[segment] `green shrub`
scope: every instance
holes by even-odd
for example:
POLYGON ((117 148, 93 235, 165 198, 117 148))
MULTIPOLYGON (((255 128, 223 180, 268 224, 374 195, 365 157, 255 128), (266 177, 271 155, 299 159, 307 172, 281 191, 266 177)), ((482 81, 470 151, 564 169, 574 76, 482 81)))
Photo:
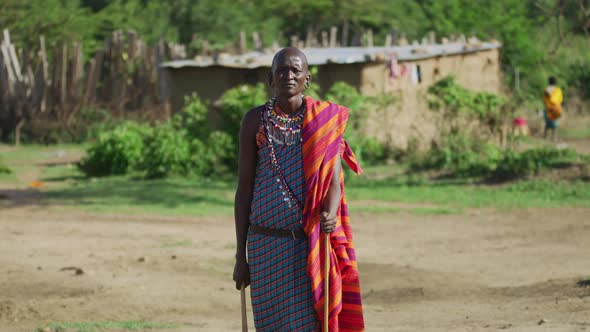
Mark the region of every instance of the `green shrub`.
POLYGON ((143 156, 144 148, 144 139, 151 131, 150 127, 132 122, 124 122, 111 130, 105 131, 100 133, 96 142, 87 150, 87 156, 82 159, 78 166, 87 176, 101 176, 121 174, 125 174, 134 169, 143 156))
POLYGON ((463 131, 462 123, 458 121, 462 115, 470 120, 477 120, 488 128, 491 133, 496 133, 501 124, 502 119, 506 117, 502 112, 502 108, 507 102, 505 98, 491 93, 483 92, 475 92, 467 89, 458 84, 453 76, 447 76, 428 88, 428 93, 430 94, 429 105, 432 110, 443 111, 443 116, 446 120, 443 124, 450 126, 449 131, 454 134, 463 131))
POLYGON ((226 165, 230 166, 237 165, 239 140, 239 131, 242 119, 249 110, 257 106, 263 105, 267 100, 267 96, 265 87, 261 82, 255 86, 243 85, 233 88, 227 91, 220 97, 219 101, 220 115, 222 119, 221 131, 227 133, 231 139, 231 143, 225 144, 233 148, 228 158, 221 158, 226 161, 226 165))
POLYGON ((451 135, 446 138, 441 145, 432 149, 427 154, 419 154, 410 159, 410 164, 411 168, 416 170, 437 169, 449 171, 458 176, 476 176, 485 175, 495 168, 501 156, 501 152, 496 146, 487 143, 479 139, 475 139, 465 135, 451 135))
POLYGON ((228 133, 220 131, 213 131, 208 139, 206 150, 207 162, 207 166, 210 172, 216 174, 221 174, 229 172, 237 173, 237 164, 236 145, 233 140, 233 139, 228 133))
POLYGON ((169 124, 164 124, 154 128, 152 134, 146 137, 144 152, 142 156, 142 163, 137 164, 137 169, 145 173, 146 178, 153 178, 162 177, 172 174, 177 174, 186 175, 191 169, 191 144, 187 138, 186 131, 182 130, 178 130, 169 124))
POLYGON ((0 159, 0 174, 8 174, 12 173, 12 172, 0 159))
POLYGON ((581 93, 584 98, 590 98, 590 60, 585 62, 580 62, 574 63, 569 66, 569 84, 577 89, 581 93))
POLYGON ((208 175, 213 172, 212 165, 212 161, 208 153, 207 143, 195 138, 190 140, 190 156, 189 173, 196 175, 208 175))
POLYGON ((377 140, 373 138, 355 135, 347 135, 346 139, 350 145, 354 152, 358 160, 361 165, 373 165, 382 164, 386 160, 388 156, 388 152, 385 146, 377 140))
POLYGON ((362 159, 368 164, 371 165, 379 164, 384 162, 386 157, 386 148, 380 142, 373 138, 364 138, 361 142, 361 147, 360 145, 362 159))
POLYGON ((309 73, 310 73, 312 77, 312 81, 308 88, 303 92, 306 96, 310 96, 311 97, 315 100, 319 100, 321 99, 320 94, 320 88, 319 84, 314 83, 314 81, 318 81, 319 75, 319 67, 317 66, 309 66, 309 73))
POLYGON ((211 130, 208 124, 208 111, 209 113, 208 105, 201 100, 195 92, 189 96, 185 96, 184 105, 182 111, 175 114, 172 118, 173 126, 178 129, 186 130, 188 135, 193 138, 197 138, 204 141, 209 135, 211 130))
POLYGON ((238 141, 239 131, 241 121, 246 112, 255 107, 264 104, 267 100, 267 96, 265 88, 262 83, 258 83, 256 86, 244 85, 239 86, 226 91, 220 98, 219 102, 220 108, 220 114, 222 118, 222 125, 221 129, 233 137, 236 143, 238 141))
POLYGON ((574 149, 558 149, 547 147, 542 147, 519 152, 512 150, 505 151, 502 159, 498 166, 494 171, 494 176, 505 177, 516 177, 535 174, 542 170, 553 168, 577 162, 580 157, 574 149))
POLYGON ((550 147, 536 148, 521 152, 513 150, 502 150, 495 145, 457 135, 447 139, 441 147, 432 149, 429 153, 420 155, 410 161, 410 169, 415 170, 444 170, 450 172, 452 176, 461 177, 480 177, 515 178, 535 174, 543 170, 580 162, 587 162, 583 156, 578 155, 576 151, 571 149, 558 149, 550 147))
POLYGON ((325 94, 325 99, 332 102, 345 106, 351 110, 351 113, 357 110, 361 109, 365 99, 357 90, 355 87, 344 82, 335 82, 325 94))
POLYGON ((117 124, 117 120, 113 118, 111 114, 108 110, 94 107, 83 107, 80 112, 76 117, 75 120, 77 135, 73 139, 74 142, 83 142, 97 138, 101 132, 114 128, 117 124))

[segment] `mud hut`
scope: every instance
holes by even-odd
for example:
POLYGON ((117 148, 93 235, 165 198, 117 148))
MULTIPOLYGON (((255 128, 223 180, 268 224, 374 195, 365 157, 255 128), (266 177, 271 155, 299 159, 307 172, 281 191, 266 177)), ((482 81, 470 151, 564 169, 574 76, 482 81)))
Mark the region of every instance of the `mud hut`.
MULTIPOLYGON (((312 81, 320 86, 320 91, 327 91, 335 82, 343 81, 357 88, 363 95, 370 96, 386 94, 395 96, 395 105, 373 112, 368 116, 366 128, 367 135, 372 136, 391 146, 405 148, 410 140, 427 141, 436 135, 435 125, 429 114, 425 95, 427 88, 439 79, 448 75, 454 75, 458 83, 472 90, 501 93, 502 82, 499 58, 500 43, 480 41, 437 44, 419 44, 400 46, 380 47, 307 48, 302 51, 307 55, 309 64, 318 68, 318 76, 312 81)), ((204 99, 215 102, 226 90, 241 84, 254 84, 266 81, 274 52, 251 52, 240 55, 220 55, 216 57, 200 57, 195 59, 166 62, 162 64, 168 83, 172 109, 177 110, 182 107, 184 96, 194 92, 204 99)))

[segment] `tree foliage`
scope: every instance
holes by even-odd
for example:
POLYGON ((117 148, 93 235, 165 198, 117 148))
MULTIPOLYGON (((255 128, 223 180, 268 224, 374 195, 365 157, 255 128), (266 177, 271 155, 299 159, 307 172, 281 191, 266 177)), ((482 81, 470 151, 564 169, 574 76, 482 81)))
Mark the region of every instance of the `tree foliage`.
POLYGON ((346 43, 358 43, 364 31, 373 30, 375 44, 383 44, 387 35, 392 33, 398 37, 403 33, 409 40, 419 40, 432 31, 440 37, 460 34, 475 35, 482 39, 496 38, 503 43, 502 60, 509 80, 515 70, 519 69, 521 81, 527 82, 523 88, 536 95, 544 83, 547 75, 565 71, 573 61, 566 60, 558 51, 568 38, 582 36, 587 53, 590 31, 590 3, 586 0, 444 0, 408 0, 400 1, 378 0, 303 0, 299 1, 273 0, 250 1, 246 0, 5 0, 0 2, 0 27, 9 29, 17 46, 27 49, 37 49, 40 35, 44 35, 49 43, 64 41, 83 41, 86 52, 91 52, 102 45, 105 38, 117 29, 133 29, 145 40, 153 44, 161 38, 189 45, 189 55, 199 50, 202 40, 207 39, 210 49, 220 50, 236 44, 241 30, 246 33, 249 46, 252 46, 252 32, 258 31, 267 47, 275 40, 285 46, 293 34, 305 41, 308 31, 319 37, 322 31, 329 31, 333 25, 339 28, 339 43, 345 30, 347 35, 346 43))

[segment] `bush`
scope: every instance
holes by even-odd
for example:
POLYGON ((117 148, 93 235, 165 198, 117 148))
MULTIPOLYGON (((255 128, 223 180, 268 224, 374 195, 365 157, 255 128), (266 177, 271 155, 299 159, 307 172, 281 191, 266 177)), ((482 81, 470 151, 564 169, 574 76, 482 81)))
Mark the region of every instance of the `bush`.
POLYGON ((151 178, 162 177, 171 174, 179 174, 184 175, 189 172, 191 164, 191 145, 187 139, 186 131, 182 130, 178 130, 168 123, 154 128, 152 134, 145 138, 145 147, 142 156, 143 163, 137 164, 137 170, 144 172, 147 178, 151 178))
POLYGON ((7 166, 3 164, 2 160, 0 160, 0 174, 9 174, 13 172, 7 167, 7 166))
POLYGON ((124 122, 113 129, 100 133, 97 142, 88 149, 86 157, 82 159, 78 166, 82 172, 89 176, 100 176, 125 174, 136 168, 137 163, 141 161, 144 150, 144 139, 151 131, 150 127, 132 122, 124 122))
POLYGON ((443 123, 450 126, 449 131, 454 134, 462 131, 462 124, 458 121, 462 115, 470 120, 476 120, 487 127, 491 133, 496 133, 502 121, 506 116, 502 112, 502 108, 507 102, 505 98, 491 93, 470 91, 458 84, 453 76, 447 76, 428 88, 428 93, 430 94, 429 105, 432 110, 444 111, 442 116, 447 120, 443 123))
POLYGON ((581 93, 584 98, 590 98, 590 60, 585 62, 581 62, 575 63, 570 65, 569 70, 569 84, 575 87, 581 93))
POLYGON ((516 177, 535 174, 542 170, 553 168, 577 162, 580 157, 574 149, 559 149, 545 147, 527 150, 523 152, 517 152, 513 150, 506 150, 502 159, 498 166, 494 171, 494 176, 505 177, 516 177))
POLYGON ((238 141, 239 131, 241 121, 245 114, 251 109, 257 106, 262 105, 267 101, 267 94, 264 85, 259 82, 256 86, 242 85, 231 89, 227 91, 221 96, 219 101, 220 109, 220 114, 222 118, 222 124, 221 129, 233 137, 236 143, 238 141))
POLYGON ((381 164, 387 159, 388 155, 388 151, 385 146, 376 139, 357 135, 350 135, 345 138, 348 142, 353 150, 361 166, 366 165, 374 165, 381 164))
POLYGON ((182 111, 175 114, 172 118, 173 126, 180 130, 186 130, 188 135, 193 138, 197 138, 204 141, 209 135, 211 130, 208 124, 208 111, 209 113, 208 105, 201 100, 196 93, 189 96, 185 96, 185 102, 182 111))
POLYGON ((501 150, 493 144, 486 143, 482 140, 476 139, 463 135, 454 135, 446 138, 442 145, 433 149, 426 154, 419 154, 410 160, 410 167, 417 170, 436 169, 445 170, 450 172, 455 176, 465 176, 470 177, 487 175, 496 168, 501 158, 501 150))
POLYGON ((237 156, 235 152, 237 149, 232 137, 228 133, 220 131, 213 131, 209 137, 207 142, 206 153, 207 158, 206 160, 208 169, 210 173, 219 174, 230 172, 237 173, 237 156))
POLYGON ((326 100, 345 106, 350 109, 352 113, 359 110, 362 106, 365 100, 365 98, 359 93, 355 87, 344 82, 335 82, 325 94, 326 100))
POLYGON ((447 139, 441 147, 432 149, 429 153, 418 156, 410 161, 410 167, 414 170, 426 170, 431 169, 444 170, 450 172, 452 176, 461 177, 481 177, 514 178, 535 174, 543 170, 579 162, 588 162, 573 149, 559 149, 547 147, 531 149, 521 152, 513 150, 502 150, 495 145, 471 139, 465 136, 457 135, 447 139))

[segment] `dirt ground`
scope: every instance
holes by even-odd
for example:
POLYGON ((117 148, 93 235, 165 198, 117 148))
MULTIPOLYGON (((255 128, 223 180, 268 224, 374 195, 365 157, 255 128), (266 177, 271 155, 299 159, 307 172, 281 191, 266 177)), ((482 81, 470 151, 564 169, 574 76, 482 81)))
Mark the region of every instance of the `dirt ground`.
MULTIPOLYGON (((367 331, 590 331, 590 287, 580 287, 577 282, 590 278, 590 209, 538 209, 500 213, 491 209, 477 209, 460 215, 418 216, 407 213, 383 214, 358 214, 353 216, 367 331)), ((232 217, 189 218, 92 214, 62 211, 58 208, 26 205, 1 209, 0 214, 0 331, 30 331, 53 322, 116 321, 145 321, 176 324, 181 327, 162 331, 240 331, 240 297, 231 280, 234 234, 232 217)), ((249 312, 250 328, 254 330, 249 312)))
MULTIPOLYGON (((494 209, 470 209, 459 215, 418 215, 407 212, 368 214, 353 214, 352 219, 359 265, 367 331, 590 331, 590 287, 579 282, 590 279, 590 209, 576 208, 536 209, 500 212, 494 209)), ((0 332, 32 331, 56 322, 102 322, 143 321, 176 324, 178 328, 149 331, 240 331, 240 297, 231 280, 235 239, 232 217, 184 218, 180 217, 92 214, 37 204, 42 197, 34 191, 2 187, 0 193, 0 225, 0 332)), ((567 146, 589 153, 590 140, 566 141, 567 146)), ((37 178, 36 171, 19 174, 20 183, 28 183, 37 178)), ((254 332, 251 311, 249 311, 249 329, 254 332)), ((371 203, 352 201, 350 205, 371 203)))

